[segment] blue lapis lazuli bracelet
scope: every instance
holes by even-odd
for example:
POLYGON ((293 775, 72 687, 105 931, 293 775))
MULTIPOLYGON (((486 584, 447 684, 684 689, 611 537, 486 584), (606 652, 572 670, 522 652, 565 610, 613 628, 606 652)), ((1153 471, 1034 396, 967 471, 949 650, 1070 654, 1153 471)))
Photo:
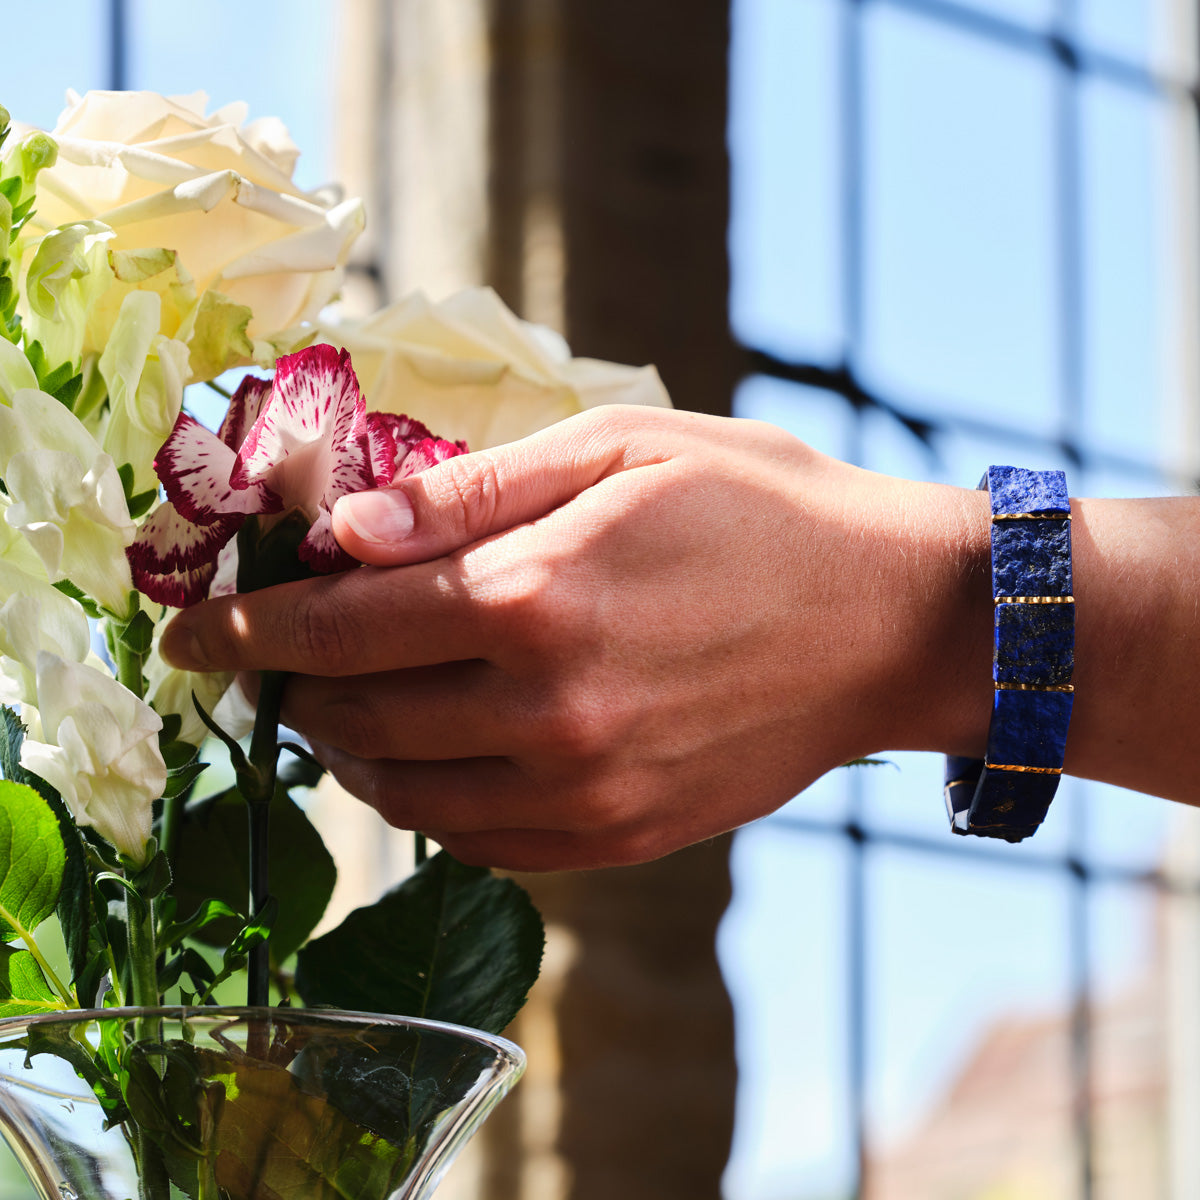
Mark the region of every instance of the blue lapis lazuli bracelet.
POLYGON ((1015 842, 1032 835, 1045 817, 1062 773, 1073 695, 1075 604, 1072 587, 1070 508, 1064 473, 992 465, 979 485, 990 493, 992 584, 994 604, 994 698, 985 759, 947 757, 945 798, 953 832, 993 837, 1015 842))

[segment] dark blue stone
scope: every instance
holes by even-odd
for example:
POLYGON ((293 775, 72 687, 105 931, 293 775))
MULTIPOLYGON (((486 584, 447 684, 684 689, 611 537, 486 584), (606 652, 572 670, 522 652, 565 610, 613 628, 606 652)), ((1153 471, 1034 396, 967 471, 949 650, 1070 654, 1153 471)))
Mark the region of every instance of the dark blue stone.
POLYGON ((1069 512, 1069 502, 1064 473, 1060 471, 1037 471, 1007 466, 990 466, 980 486, 986 486, 990 493, 993 513, 1056 512, 1069 512))
POLYGON ((1057 787, 1058 777, 1049 775, 1026 775, 1017 773, 985 769, 969 812, 967 831, 984 836, 1000 837, 1013 843, 1033 834, 1044 819, 1057 787))
POLYGON ((1001 603, 995 608, 995 635, 994 678, 997 682, 1048 685, 1069 684, 1073 678, 1074 606, 1001 603))
POLYGON ((1063 763, 1066 737, 1073 697, 1071 693, 997 690, 994 695, 993 710, 988 739, 987 760, 993 763, 1048 767, 1061 767, 1063 763))
POLYGON ((1064 517, 1043 519, 994 522, 991 529, 992 555, 993 595, 1064 596, 1072 594, 1070 524, 1064 517))

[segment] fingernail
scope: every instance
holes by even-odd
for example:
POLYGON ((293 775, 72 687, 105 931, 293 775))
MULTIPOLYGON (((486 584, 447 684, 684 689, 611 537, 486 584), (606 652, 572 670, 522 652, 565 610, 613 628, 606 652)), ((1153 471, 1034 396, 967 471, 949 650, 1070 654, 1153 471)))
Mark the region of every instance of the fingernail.
POLYGON ((365 541, 376 543, 391 543, 401 541, 410 535, 414 526, 414 512, 411 502, 403 492, 395 489, 379 489, 345 496, 339 502, 342 514, 353 531, 365 541))
POLYGON ((208 663, 199 640, 191 629, 177 617, 164 631, 160 643, 160 652, 163 658, 176 668, 199 671, 208 669, 208 663))

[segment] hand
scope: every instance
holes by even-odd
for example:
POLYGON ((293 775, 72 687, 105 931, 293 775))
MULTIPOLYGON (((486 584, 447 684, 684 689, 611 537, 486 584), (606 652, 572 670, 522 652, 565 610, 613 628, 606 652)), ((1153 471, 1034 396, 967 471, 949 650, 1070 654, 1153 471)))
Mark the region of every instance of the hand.
POLYGON ((831 767, 885 747, 982 752, 990 701, 987 499, 983 494, 873 475, 824 457, 771 425, 678 412, 613 407, 583 414, 517 443, 451 460, 384 491, 345 497, 334 511, 334 529, 342 545, 370 567, 206 603, 179 615, 163 640, 163 652, 180 667, 290 671, 283 713, 343 785, 398 826, 423 830, 463 861, 531 870, 641 862, 740 825, 779 806, 831 767))

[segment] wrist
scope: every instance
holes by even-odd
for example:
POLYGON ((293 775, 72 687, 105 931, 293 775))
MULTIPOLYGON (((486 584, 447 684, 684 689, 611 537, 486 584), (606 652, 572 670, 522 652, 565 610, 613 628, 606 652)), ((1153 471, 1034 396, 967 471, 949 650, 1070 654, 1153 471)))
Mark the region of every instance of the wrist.
POLYGON ((920 532, 919 553, 902 557, 901 593, 907 596, 908 643, 895 696, 910 698, 910 704, 894 704, 896 725, 886 748, 922 750, 967 756, 981 756, 986 746, 992 707, 993 602, 991 588, 990 506, 987 492, 941 485, 919 485, 915 509, 909 518, 920 532))

